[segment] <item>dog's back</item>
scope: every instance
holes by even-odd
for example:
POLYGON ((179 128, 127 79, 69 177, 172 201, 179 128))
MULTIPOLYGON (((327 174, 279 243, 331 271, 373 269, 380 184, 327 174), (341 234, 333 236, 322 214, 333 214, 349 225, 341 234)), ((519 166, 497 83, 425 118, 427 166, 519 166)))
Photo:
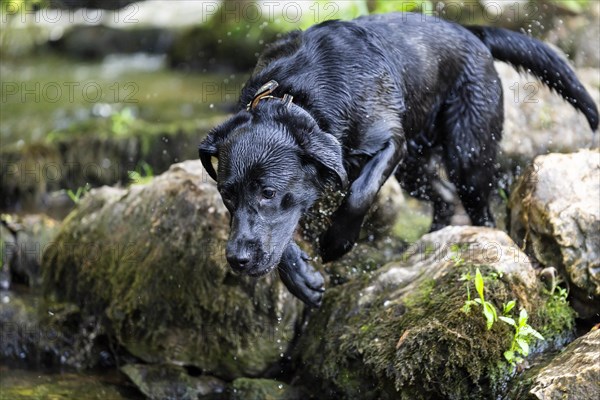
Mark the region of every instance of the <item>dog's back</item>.
POLYGON ((304 32, 294 31, 268 47, 259 60, 253 75, 242 92, 240 107, 245 106, 259 87, 271 79, 279 81, 281 93, 294 93, 295 101, 315 114, 322 127, 355 149, 359 147, 351 133, 361 121, 382 111, 389 116, 393 113, 402 114, 404 130, 409 134, 426 124, 425 117, 433 112, 467 65, 479 62, 492 63, 492 55, 484 44, 466 29, 458 25, 440 20, 425 19, 421 14, 396 13, 362 17, 352 21, 328 21, 310 28, 304 32), (380 104, 365 107, 371 98, 380 104), (389 110, 383 110, 382 95, 389 110), (348 110, 354 110, 354 115, 348 115, 348 110))

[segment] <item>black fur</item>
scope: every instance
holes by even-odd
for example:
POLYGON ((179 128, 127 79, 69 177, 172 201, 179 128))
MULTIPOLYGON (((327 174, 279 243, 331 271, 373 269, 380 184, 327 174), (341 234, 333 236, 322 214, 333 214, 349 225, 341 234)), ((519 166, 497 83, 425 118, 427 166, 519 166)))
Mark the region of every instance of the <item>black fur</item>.
POLYGON ((231 234, 226 257, 233 268, 255 276, 269 272, 279 264, 280 275, 292 293, 311 305, 320 305, 324 282, 292 239, 298 221, 327 185, 337 185, 347 190, 344 202, 332 217, 332 224, 320 241, 323 262, 335 260, 350 250, 357 239, 364 217, 384 182, 393 174, 411 194, 434 202, 433 230, 448 225, 453 207, 440 188, 431 160, 436 157, 442 161, 472 222, 477 225, 494 225, 487 201, 494 184, 494 167, 503 124, 502 87, 493 63, 494 57, 509 62, 518 68, 528 69, 585 114, 593 130, 597 130, 598 116, 596 106, 566 63, 544 44, 524 35, 499 29, 476 27, 465 28, 449 22, 425 20, 418 14, 407 13, 362 17, 350 22, 330 21, 315 26, 304 32, 292 32, 268 48, 260 58, 253 74, 242 91, 237 115, 212 131, 200 146, 200 156, 206 169, 217 181, 225 203, 231 213, 231 234), (246 109, 260 87, 271 79, 279 82, 271 98, 260 100, 254 109, 246 109), (291 105, 279 100, 285 94, 295 97, 291 105), (219 158, 218 174, 211 164, 211 158, 219 158))

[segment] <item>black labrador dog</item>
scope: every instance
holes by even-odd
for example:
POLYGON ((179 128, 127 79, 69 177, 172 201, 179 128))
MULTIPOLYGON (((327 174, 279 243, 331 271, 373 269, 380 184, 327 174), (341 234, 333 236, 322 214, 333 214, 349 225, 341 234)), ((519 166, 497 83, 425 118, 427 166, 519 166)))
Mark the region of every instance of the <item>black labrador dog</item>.
POLYGON ((598 125, 597 107, 567 63, 546 45, 525 35, 502 29, 483 27, 467 27, 410 13, 361 17, 352 21, 327 21, 302 32, 291 32, 267 48, 259 58, 255 71, 242 90, 238 112, 230 119, 212 130, 198 148, 205 170, 217 181, 224 203, 231 214, 231 230, 226 252, 227 261, 234 270, 253 276, 261 276, 279 267, 280 276, 290 291, 309 305, 319 306, 323 291, 323 278, 293 240, 296 224, 327 186, 334 185, 346 191, 344 201, 332 217, 332 224, 320 239, 320 252, 323 262, 335 260, 349 251, 357 240, 362 222, 383 183, 393 174, 412 195, 431 201, 434 207, 432 231, 447 225, 452 214, 452 206, 435 188, 435 178, 426 166, 433 155, 441 156, 448 174, 473 224, 494 226, 487 202, 494 185, 496 155, 503 128, 503 97, 501 83, 492 61, 497 59, 531 72, 585 115, 593 131, 598 125), (216 172, 212 163, 214 158, 219 159, 216 172))

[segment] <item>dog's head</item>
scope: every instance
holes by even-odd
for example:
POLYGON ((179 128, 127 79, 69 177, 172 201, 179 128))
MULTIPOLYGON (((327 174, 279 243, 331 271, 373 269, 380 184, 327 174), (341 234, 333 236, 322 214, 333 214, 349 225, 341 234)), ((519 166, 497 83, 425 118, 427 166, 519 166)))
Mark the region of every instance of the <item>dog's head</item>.
POLYGON ((213 129, 198 148, 204 168, 217 182, 224 203, 231 215, 229 240, 226 249, 227 260, 233 269, 254 276, 261 276, 273 270, 278 264, 285 248, 292 239, 298 221, 317 198, 321 190, 328 184, 346 186, 347 178, 343 165, 341 145, 333 136, 322 131, 311 116, 300 107, 272 100, 262 102, 252 111, 241 111, 223 124, 213 129), (218 159, 217 171, 211 162, 218 159))

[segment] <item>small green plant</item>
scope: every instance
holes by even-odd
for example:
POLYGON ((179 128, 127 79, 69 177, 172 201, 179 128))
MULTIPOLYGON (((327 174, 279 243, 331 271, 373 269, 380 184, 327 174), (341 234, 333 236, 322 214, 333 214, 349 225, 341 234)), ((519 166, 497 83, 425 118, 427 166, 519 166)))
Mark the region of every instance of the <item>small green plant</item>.
POLYGON ((116 135, 124 135, 128 133, 136 118, 132 109, 127 107, 111 116, 111 128, 112 132, 116 135))
MULTIPOLYGON (((542 335, 533 328, 527 323, 528 317, 527 311, 524 308, 520 310, 518 321, 513 318, 511 313, 516 305, 516 301, 512 300, 502 305, 502 315, 498 316, 497 310, 493 304, 485 300, 484 291, 484 279, 478 267, 473 277, 470 271, 462 275, 460 279, 466 282, 467 295, 467 299, 461 310, 468 314, 473 306, 482 305, 482 312, 486 320, 486 326, 489 331, 495 322, 499 320, 513 326, 515 330, 510 348, 504 352, 504 358, 512 365, 522 362, 524 357, 529 354, 530 344, 534 339, 545 340, 542 335), (474 281, 475 288, 479 297, 471 300, 470 281, 474 281)), ((559 292, 555 296, 561 296, 566 300, 566 289, 558 288, 559 292)), ((493 273, 489 275, 491 279, 497 279, 503 275, 500 273, 493 273)))
POLYGON ((137 166, 135 170, 131 171, 128 171, 128 175, 130 183, 137 184, 144 184, 150 182, 154 176, 154 172, 151 166, 145 161, 141 161, 137 166))
POLYGON ((466 282, 467 292, 467 299, 461 310, 467 314, 468 314, 473 306, 478 304, 482 306, 482 312, 486 320, 486 326, 489 331, 498 319, 497 312, 495 306, 491 303, 485 300, 484 293, 484 279, 478 267, 474 278, 469 271, 460 278, 466 282), (475 287, 479 297, 471 301, 470 287, 469 282, 474 281, 475 287))
POLYGON ((507 316, 499 316, 500 320, 514 327, 515 330, 510 349, 504 352, 504 357, 510 364, 514 365, 523 361, 523 357, 526 357, 529 353, 531 343, 534 339, 545 340, 544 337, 527 323, 528 317, 527 311, 524 308, 520 310, 518 321, 516 321, 512 318, 507 316))
POLYGON ((465 264, 465 261, 461 254, 462 252, 467 250, 468 248, 468 244, 463 244, 461 245, 457 244, 453 244, 450 248, 451 253, 450 257, 453 262, 455 267, 457 267, 461 266, 465 264))
POLYGON ((503 304, 503 313, 502 311, 503 316, 508 316, 510 315, 510 311, 515 307, 516 303, 516 301, 514 300, 512 300, 507 303, 503 304))
POLYGON ((74 192, 73 190, 69 189, 67 190, 67 194, 72 201, 76 204, 79 204, 81 200, 82 196, 90 190, 90 186, 87 182, 83 187, 78 187, 76 191, 74 192))

